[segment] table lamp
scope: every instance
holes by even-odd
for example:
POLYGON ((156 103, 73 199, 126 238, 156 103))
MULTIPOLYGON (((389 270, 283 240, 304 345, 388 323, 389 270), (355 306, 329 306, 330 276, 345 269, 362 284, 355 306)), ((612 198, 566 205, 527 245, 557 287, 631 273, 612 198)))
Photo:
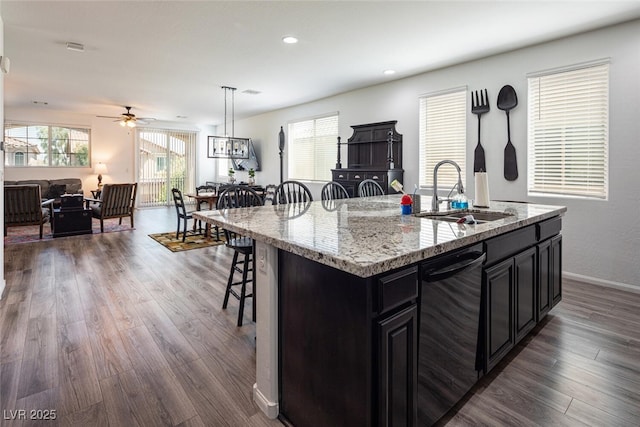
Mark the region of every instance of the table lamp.
POLYGON ((108 172, 106 164, 101 162, 99 162, 95 165, 94 169, 94 173, 98 174, 97 178, 98 180, 98 189, 101 189, 102 185, 102 174, 105 173, 105 174, 108 172))

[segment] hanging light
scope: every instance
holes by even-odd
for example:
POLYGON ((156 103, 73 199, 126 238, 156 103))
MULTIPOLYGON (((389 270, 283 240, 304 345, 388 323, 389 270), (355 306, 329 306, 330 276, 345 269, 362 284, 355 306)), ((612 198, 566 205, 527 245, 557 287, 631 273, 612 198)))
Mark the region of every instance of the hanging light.
POLYGON ((249 152, 250 138, 236 138, 234 135, 234 93, 236 88, 225 86, 220 87, 225 91, 224 118, 224 136, 208 136, 208 157, 213 158, 245 159, 249 159, 249 152), (227 132, 227 99, 229 91, 231 94, 231 137, 227 132))

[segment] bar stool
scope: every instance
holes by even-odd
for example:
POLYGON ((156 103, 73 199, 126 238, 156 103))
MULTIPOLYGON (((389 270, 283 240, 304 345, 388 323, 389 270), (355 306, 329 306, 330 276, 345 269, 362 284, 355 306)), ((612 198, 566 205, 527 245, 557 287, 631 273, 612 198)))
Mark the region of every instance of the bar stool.
MULTIPOLYGON (((226 289, 222 308, 226 310, 229 300, 229 296, 232 295, 239 300, 239 304, 237 326, 240 327, 243 323, 243 313, 246 298, 253 298, 255 294, 255 276, 253 268, 253 248, 254 244, 253 239, 243 236, 231 231, 224 229, 226 241, 226 246, 234 250, 234 253, 226 289), (240 281, 235 281, 234 276, 236 272, 241 273, 242 276, 240 281), (252 283, 252 292, 247 295, 247 284, 252 283), (239 292, 232 288, 239 285, 240 289, 239 292)), ((263 206, 262 197, 252 189, 246 186, 233 185, 226 188, 219 196, 217 204, 217 209, 228 209, 253 206, 263 206)), ((255 299, 254 297, 252 315, 252 319, 255 323, 255 299)))

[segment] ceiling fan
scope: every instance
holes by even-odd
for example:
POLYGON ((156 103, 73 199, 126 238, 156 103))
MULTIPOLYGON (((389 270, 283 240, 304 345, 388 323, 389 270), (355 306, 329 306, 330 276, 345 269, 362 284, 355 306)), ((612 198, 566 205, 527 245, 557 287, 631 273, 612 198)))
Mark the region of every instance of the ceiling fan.
POLYGON ((95 117, 106 118, 111 118, 116 119, 115 121, 120 123, 121 126, 125 127, 135 127, 137 123, 145 124, 149 121, 156 120, 155 118, 140 118, 138 117, 130 111, 132 107, 128 106, 125 106, 126 112, 122 113, 120 117, 108 116, 104 116, 98 115, 95 117))

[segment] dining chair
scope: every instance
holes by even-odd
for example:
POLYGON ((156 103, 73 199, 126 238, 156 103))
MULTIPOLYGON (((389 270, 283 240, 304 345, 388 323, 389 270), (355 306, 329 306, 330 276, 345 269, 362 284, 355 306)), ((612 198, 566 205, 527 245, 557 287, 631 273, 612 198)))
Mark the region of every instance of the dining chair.
POLYGON ((271 205, 275 204, 275 192, 277 188, 277 185, 273 184, 269 184, 265 186, 264 199, 264 205, 271 205))
POLYGON ((349 195, 346 189, 339 183, 334 181, 330 181, 322 187, 321 194, 321 200, 332 200, 349 198, 349 195))
MULTIPOLYGON (((182 194, 180 190, 176 188, 172 188, 171 190, 176 210, 177 216, 177 224, 176 239, 179 239, 181 220, 184 223, 183 230, 182 242, 185 242, 187 234, 187 226, 188 220, 193 219, 192 212, 187 211, 185 205, 184 200, 182 194)), ((195 221, 194 223, 194 230, 195 228, 195 221)))
POLYGON ((311 192, 308 187, 299 181, 289 180, 281 183, 275 190, 275 195, 274 204, 297 203, 314 201, 311 192))
MULTIPOLYGON (((242 326, 245 301, 246 298, 253 298, 255 294, 255 276, 253 268, 253 239, 238 234, 232 231, 223 229, 226 241, 225 245, 234 250, 233 258, 229 275, 222 308, 226 309, 228 304, 229 296, 232 295, 239 300, 239 304, 237 324, 238 327, 242 326), (241 273, 242 277, 240 281, 234 281, 234 276, 236 272, 241 273), (248 283, 252 283, 252 292, 247 295, 246 288, 248 283), (236 292, 233 288, 235 286, 240 286, 240 291, 236 292), (239 260, 239 255, 243 255, 242 260, 239 260)), ((223 211, 229 209, 263 205, 262 197, 255 191, 247 186, 232 185, 227 187, 219 196, 216 208, 223 211)), ((252 310, 252 320, 255 322, 256 317, 255 312, 255 299, 253 299, 252 310)))
POLYGON ((366 197, 383 195, 385 194, 383 188, 375 181, 371 179, 365 179, 359 184, 358 189, 358 197, 366 197))

